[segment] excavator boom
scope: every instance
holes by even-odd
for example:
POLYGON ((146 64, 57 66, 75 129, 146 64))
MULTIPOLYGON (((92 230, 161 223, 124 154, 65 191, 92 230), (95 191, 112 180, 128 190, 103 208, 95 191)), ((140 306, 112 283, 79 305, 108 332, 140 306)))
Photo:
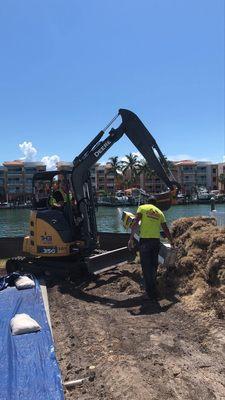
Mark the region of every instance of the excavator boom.
POLYGON ((162 153, 155 140, 151 134, 144 125, 137 115, 130 111, 125 109, 120 109, 119 114, 121 115, 122 121, 121 125, 115 130, 111 129, 111 135, 113 131, 114 133, 123 131, 139 151, 148 163, 150 167, 154 170, 157 176, 166 184, 168 188, 172 189, 177 185, 179 189, 179 184, 175 182, 173 177, 171 173, 168 168, 165 158, 162 153))
MULTIPOLYGON (((155 140, 136 114, 126 109, 120 109, 118 115, 121 116, 122 121, 118 128, 110 130, 108 136, 103 140, 101 140, 106 130, 101 131, 81 153, 73 161, 74 166, 72 172, 72 182, 79 210, 83 219, 83 238, 86 243, 86 248, 92 250, 96 247, 97 239, 97 228, 95 214, 93 192, 90 177, 90 169, 108 150, 116 142, 125 134, 136 147, 157 175, 165 184, 171 190, 179 191, 180 185, 174 179, 167 166, 166 160, 158 146, 155 140)), ((111 122, 115 121, 116 117, 111 122)))

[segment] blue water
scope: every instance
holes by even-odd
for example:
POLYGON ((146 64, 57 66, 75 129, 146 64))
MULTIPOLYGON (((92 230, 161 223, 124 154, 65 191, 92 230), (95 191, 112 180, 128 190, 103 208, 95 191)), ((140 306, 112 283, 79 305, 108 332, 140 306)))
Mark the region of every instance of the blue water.
MULTIPOLYGON (((0 237, 11 236, 23 236, 28 234, 29 229, 28 223, 30 210, 24 209, 10 209, 8 210, 0 209, 0 237)), ((121 222, 121 218, 123 210, 129 211, 135 213, 137 208, 138 207, 99 207, 96 213, 98 227, 99 231, 112 232, 125 232, 121 222)), ((201 215, 209 216, 210 210, 210 205, 181 205, 177 206, 173 206, 167 211, 165 213, 168 224, 170 224, 174 220, 182 217, 197 216, 203 216, 201 215)), ((217 211, 225 211, 225 204, 216 205, 217 211)))
MULTIPOLYGON (((121 223, 121 218, 123 211, 129 211, 135 213, 138 207, 120 207, 116 208, 112 207, 113 208, 105 207, 99 207, 97 214, 97 218, 98 228, 100 231, 111 232, 126 232, 121 223)), ((166 219, 169 225, 175 220, 182 217, 201 216, 209 216, 210 210, 210 205, 205 204, 201 205, 195 205, 180 205, 171 207, 168 211, 165 212, 166 219)), ((216 206, 218 211, 225 211, 225 204, 220 204, 216 206)))

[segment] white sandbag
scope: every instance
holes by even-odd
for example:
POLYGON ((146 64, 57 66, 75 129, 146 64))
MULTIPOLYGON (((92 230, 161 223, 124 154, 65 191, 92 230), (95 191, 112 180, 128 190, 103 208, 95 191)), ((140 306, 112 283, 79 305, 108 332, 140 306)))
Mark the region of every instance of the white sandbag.
POLYGON ((20 314, 17 314, 12 318, 10 323, 12 334, 13 335, 18 335, 26 333, 36 332, 40 330, 41 328, 39 324, 33 319, 28 315, 24 313, 20 314))
POLYGON ((32 279, 27 276, 23 275, 25 276, 21 276, 15 280, 15 285, 19 290, 31 288, 35 287, 35 283, 32 279))

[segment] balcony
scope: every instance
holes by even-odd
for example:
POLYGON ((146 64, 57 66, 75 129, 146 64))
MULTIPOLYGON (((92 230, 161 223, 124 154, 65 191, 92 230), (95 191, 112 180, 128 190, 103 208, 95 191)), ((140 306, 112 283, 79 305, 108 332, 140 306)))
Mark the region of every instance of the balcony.
POLYGON ((17 185, 21 185, 19 186, 23 185, 23 182, 21 181, 15 181, 17 180, 13 181, 14 180, 10 181, 12 180, 8 180, 7 184, 8 186, 17 185))
POLYGON ((11 174, 8 173, 7 177, 9 178, 7 179, 14 178, 22 178, 22 173, 9 173, 11 174))
POLYGON ((33 174, 32 175, 36 173, 37 172, 39 171, 35 168, 25 168, 24 172, 27 176, 27 173, 29 175, 33 174))
POLYGON ((23 190, 13 189, 15 188, 9 188, 8 191, 9 194, 23 194, 24 193, 23 190))
POLYGON ((197 170, 193 169, 184 168, 181 170, 183 174, 194 174, 197 172, 195 171, 197 170))

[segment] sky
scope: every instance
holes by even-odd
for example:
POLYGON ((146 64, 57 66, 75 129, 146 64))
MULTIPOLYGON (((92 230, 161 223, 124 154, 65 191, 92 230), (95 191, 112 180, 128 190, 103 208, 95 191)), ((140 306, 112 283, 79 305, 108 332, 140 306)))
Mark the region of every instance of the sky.
MULTIPOLYGON (((224 0, 36 0, 8 0, 0 3, 0 133, 1 137, 0 162, 23 158, 30 160, 57 160, 72 161, 117 112, 119 108, 126 108, 136 113, 154 137, 162 151, 170 159, 192 159, 222 162, 225 153, 224 102, 224 0)), ((115 155, 121 156, 137 150, 125 136, 104 155, 102 162, 115 155)))

